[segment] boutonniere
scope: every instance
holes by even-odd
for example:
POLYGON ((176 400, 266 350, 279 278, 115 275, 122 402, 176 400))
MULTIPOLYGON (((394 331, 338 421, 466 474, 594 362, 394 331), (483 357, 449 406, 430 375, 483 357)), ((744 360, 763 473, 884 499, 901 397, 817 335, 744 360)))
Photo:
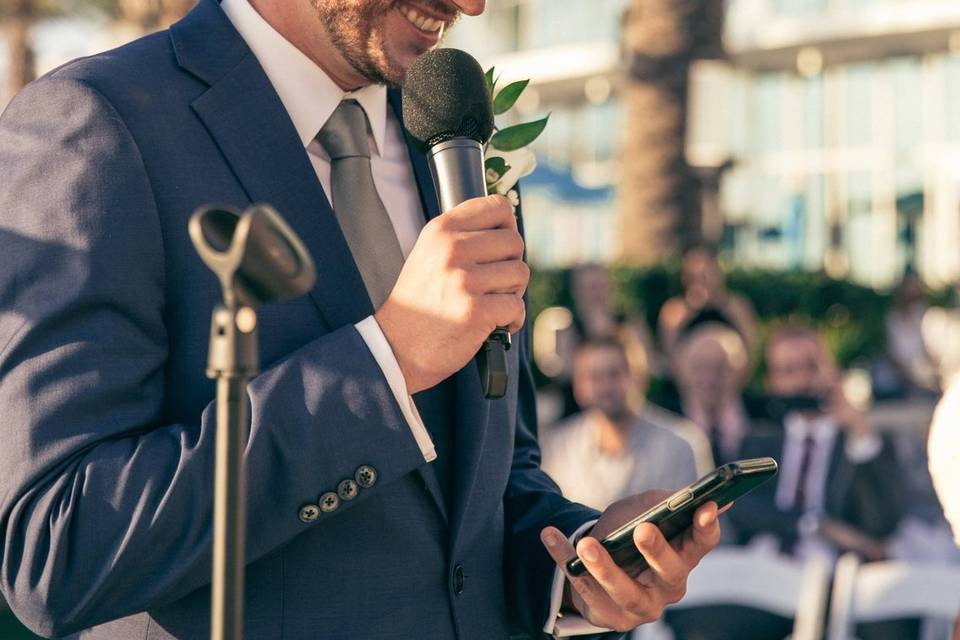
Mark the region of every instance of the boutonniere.
MULTIPOLYGON (((549 119, 549 115, 539 120, 515 125, 501 129, 497 128, 484 148, 485 158, 485 175, 488 194, 499 194, 508 197, 515 209, 519 204, 519 196, 514 188, 519 180, 533 172, 536 167, 536 156, 528 147, 543 131, 549 119)), ((496 93, 495 69, 491 68, 485 73, 494 115, 502 115, 512 108, 528 85, 529 80, 517 81, 509 84, 496 93)))

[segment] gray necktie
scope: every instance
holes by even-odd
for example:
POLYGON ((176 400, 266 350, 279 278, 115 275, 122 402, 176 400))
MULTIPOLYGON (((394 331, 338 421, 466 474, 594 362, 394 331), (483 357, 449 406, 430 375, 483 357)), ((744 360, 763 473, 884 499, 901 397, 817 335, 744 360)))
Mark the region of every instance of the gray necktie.
POLYGON ((377 192, 371 169, 370 151, 367 134, 367 117, 362 107, 355 100, 343 100, 316 137, 331 158, 331 194, 333 209, 361 275, 374 308, 379 308, 387 298, 396 282, 404 261, 402 251, 390 218, 377 192))

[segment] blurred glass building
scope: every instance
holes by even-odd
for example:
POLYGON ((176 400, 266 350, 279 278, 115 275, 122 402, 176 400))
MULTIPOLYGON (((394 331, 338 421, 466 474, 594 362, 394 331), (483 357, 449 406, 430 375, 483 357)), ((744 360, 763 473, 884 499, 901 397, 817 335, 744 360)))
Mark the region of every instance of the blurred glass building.
POLYGON ((722 192, 727 244, 740 262, 767 266, 818 269, 876 286, 892 285, 909 265, 933 284, 952 282, 960 275, 960 4, 953 0, 733 0, 728 4, 726 46, 732 66, 727 70, 705 69, 699 80, 699 104, 694 104, 694 133, 688 153, 729 154, 737 164, 724 181, 722 192))
MULTIPOLYGON (((693 167, 720 167, 730 159, 734 166, 720 180, 719 220, 705 219, 706 234, 721 243, 728 256, 743 266, 821 270, 879 287, 893 284, 910 264, 932 285, 952 282, 960 277, 960 3, 955 0, 726 0, 725 39, 727 62, 701 61, 693 64, 686 156, 693 167)), ((551 113, 550 125, 535 147, 541 165, 523 184, 530 259, 542 267, 615 257, 616 210, 625 109, 618 93, 625 79, 620 45, 624 12, 633 0, 492 0, 483 16, 465 19, 450 33, 449 44, 468 50, 502 74, 501 84, 526 77, 533 80, 511 117, 529 119, 551 113)), ((117 26, 86 16, 46 20, 33 33, 41 71, 127 38, 117 26)), ((0 47, 0 65, 5 66, 5 52, 0 47)))
MULTIPOLYGON (((875 286, 891 286, 909 265, 934 284, 950 283, 960 275, 960 4, 954 0, 728 0, 726 14, 727 62, 698 62, 693 66, 687 157, 693 166, 708 167, 734 162, 719 184, 722 219, 713 234, 734 261, 744 266, 820 270, 875 286)), ((546 265, 612 257, 619 135, 625 128, 617 95, 621 64, 618 47, 622 15, 630 0, 506 0, 489 4, 488 13, 454 30, 450 42, 474 52, 487 66, 495 64, 507 79, 532 77, 532 96, 522 107, 530 113, 552 112, 551 124, 536 147, 542 165, 525 188, 531 259, 546 265)))

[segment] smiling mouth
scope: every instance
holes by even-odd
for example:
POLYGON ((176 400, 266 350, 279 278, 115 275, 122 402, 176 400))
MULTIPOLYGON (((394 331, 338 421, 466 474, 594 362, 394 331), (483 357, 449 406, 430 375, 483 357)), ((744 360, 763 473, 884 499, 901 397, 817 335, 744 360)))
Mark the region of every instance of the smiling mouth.
POLYGON ((400 13, 413 25, 425 33, 435 33, 441 31, 447 22, 433 18, 418 12, 416 9, 405 4, 400 4, 399 9, 400 13))

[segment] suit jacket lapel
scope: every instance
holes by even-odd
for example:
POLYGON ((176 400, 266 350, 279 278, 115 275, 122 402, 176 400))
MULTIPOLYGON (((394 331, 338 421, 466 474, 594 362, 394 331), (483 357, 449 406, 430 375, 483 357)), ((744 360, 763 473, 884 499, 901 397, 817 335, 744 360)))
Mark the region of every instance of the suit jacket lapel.
POLYGON ((209 84, 210 88, 192 103, 192 108, 205 125, 252 202, 265 202, 275 207, 297 232, 316 262, 318 277, 310 295, 331 327, 336 328, 359 321, 373 312, 366 290, 338 223, 291 121, 273 87, 254 56, 214 0, 201 0, 196 9, 170 30, 180 65, 209 84))

